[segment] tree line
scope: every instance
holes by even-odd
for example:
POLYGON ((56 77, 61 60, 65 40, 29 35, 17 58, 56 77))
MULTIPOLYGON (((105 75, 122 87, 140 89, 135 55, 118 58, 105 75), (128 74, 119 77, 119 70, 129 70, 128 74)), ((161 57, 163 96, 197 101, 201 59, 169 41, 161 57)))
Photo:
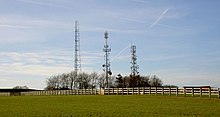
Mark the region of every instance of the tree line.
POLYGON ((132 76, 133 75, 128 76, 124 76, 124 77, 120 74, 119 74, 116 76, 115 87, 122 88, 122 87, 124 88, 128 87, 126 88, 133 87, 155 87, 162 86, 163 83, 161 79, 159 79, 156 75, 152 75, 142 76, 138 75, 132 76))
MULTIPOLYGON (((104 73, 100 74, 96 72, 88 73, 84 72, 78 73, 74 71, 73 71, 69 73, 64 73, 57 75, 52 76, 48 78, 47 77, 46 83, 47 85, 45 89, 48 90, 59 90, 80 89, 84 89, 101 88, 105 88, 107 85, 106 86, 106 81, 104 73)), ((108 78, 108 86, 111 88, 115 88, 115 87, 119 88, 126 87, 141 87, 158 86, 162 86, 163 82, 155 75, 142 76, 138 75, 134 76, 130 75, 131 76, 123 76, 120 74, 116 75, 118 76, 111 76, 108 78)))

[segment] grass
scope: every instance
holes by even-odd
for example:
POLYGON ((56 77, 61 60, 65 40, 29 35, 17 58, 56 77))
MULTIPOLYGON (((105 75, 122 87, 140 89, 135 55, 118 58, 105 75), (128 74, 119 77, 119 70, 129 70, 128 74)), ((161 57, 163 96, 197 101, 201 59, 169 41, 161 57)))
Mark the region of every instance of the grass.
POLYGON ((62 117, 81 116, 104 117, 102 116, 111 117, 130 117, 137 116, 135 117, 154 116, 159 116, 161 117, 166 116, 170 117, 187 116, 193 116, 191 117, 199 116, 203 117, 205 116, 220 117, 220 100, 213 98, 199 98, 166 96, 151 96, 147 95, 141 96, 136 95, 130 96, 115 95, 111 96, 83 95, 85 96, 24 96, 0 97, 0 117, 26 117, 37 116, 62 117))

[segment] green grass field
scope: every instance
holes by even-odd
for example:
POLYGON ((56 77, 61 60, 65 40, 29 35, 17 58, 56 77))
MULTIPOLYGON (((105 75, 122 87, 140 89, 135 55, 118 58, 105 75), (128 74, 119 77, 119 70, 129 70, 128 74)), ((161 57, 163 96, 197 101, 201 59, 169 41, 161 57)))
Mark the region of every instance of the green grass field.
POLYGON ((210 117, 208 116, 216 117, 220 117, 220 100, 212 98, 213 99, 205 98, 178 97, 170 96, 151 96, 147 95, 137 96, 139 95, 129 96, 116 95, 114 96, 93 96, 86 95, 82 96, 24 96, 0 97, 0 117, 20 117, 43 116, 57 117, 62 116, 66 117, 77 116, 92 116, 96 117, 100 116, 121 117, 125 116, 128 117, 138 116, 136 117, 163 116, 172 117, 185 116, 197 116, 210 117))

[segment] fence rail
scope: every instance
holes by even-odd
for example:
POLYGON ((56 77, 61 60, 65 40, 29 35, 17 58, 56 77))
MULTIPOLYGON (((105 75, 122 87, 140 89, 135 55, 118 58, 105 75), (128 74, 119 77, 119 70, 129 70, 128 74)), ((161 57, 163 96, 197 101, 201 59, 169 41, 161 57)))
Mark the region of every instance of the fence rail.
POLYGON ((156 95, 174 95, 179 96, 177 95, 182 95, 186 97, 187 96, 193 96, 191 97, 197 96, 201 96, 199 97, 206 96, 210 96, 208 97, 215 96, 220 97, 220 89, 218 88, 173 88, 155 87, 142 87, 138 88, 109 88, 104 90, 104 94, 107 95, 141 95, 145 94, 156 95))
POLYGON ((95 89, 79 89, 75 90, 40 90, 36 91, 20 92, 0 92, 0 96, 11 96, 15 95, 26 96, 37 96, 52 95, 98 95, 101 90, 95 89))
MULTIPOLYGON (((207 96, 211 98, 213 96, 220 98, 220 88, 173 88, 155 87, 140 87, 136 88, 115 88, 97 89, 86 89, 68 90, 51 90, 53 91, 45 90, 38 91, 20 92, 15 94, 24 95, 36 96, 45 95, 142 95, 146 94, 151 95, 174 95, 178 96, 181 95, 187 97, 185 96, 200 97, 207 96)), ((10 92, 0 92, 0 96, 10 96, 13 94, 10 92)))

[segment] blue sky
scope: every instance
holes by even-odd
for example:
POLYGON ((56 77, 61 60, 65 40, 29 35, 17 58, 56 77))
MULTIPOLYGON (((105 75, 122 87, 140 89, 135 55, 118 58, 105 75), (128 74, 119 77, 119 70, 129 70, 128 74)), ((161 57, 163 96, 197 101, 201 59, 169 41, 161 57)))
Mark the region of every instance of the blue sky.
POLYGON ((0 88, 13 87, 17 85, 26 85, 32 88, 36 88, 43 89, 46 85, 45 81, 49 76, 71 71, 73 67, 74 31, 74 24, 77 19, 80 24, 80 32, 82 64, 82 70, 88 72, 95 71, 101 73, 104 60, 103 54, 104 34, 106 29, 109 34, 109 44, 112 50, 110 57, 111 61, 111 68, 114 75, 120 74, 125 75, 130 75, 130 46, 131 42, 137 46, 138 63, 140 68, 139 71, 141 75, 157 75, 166 84, 182 86, 185 85, 210 85, 216 87, 220 87, 220 35, 219 31, 220 23, 220 0, 214 0, 211 1, 203 0, 109 0, 13 0, 0 0, 0 88))

